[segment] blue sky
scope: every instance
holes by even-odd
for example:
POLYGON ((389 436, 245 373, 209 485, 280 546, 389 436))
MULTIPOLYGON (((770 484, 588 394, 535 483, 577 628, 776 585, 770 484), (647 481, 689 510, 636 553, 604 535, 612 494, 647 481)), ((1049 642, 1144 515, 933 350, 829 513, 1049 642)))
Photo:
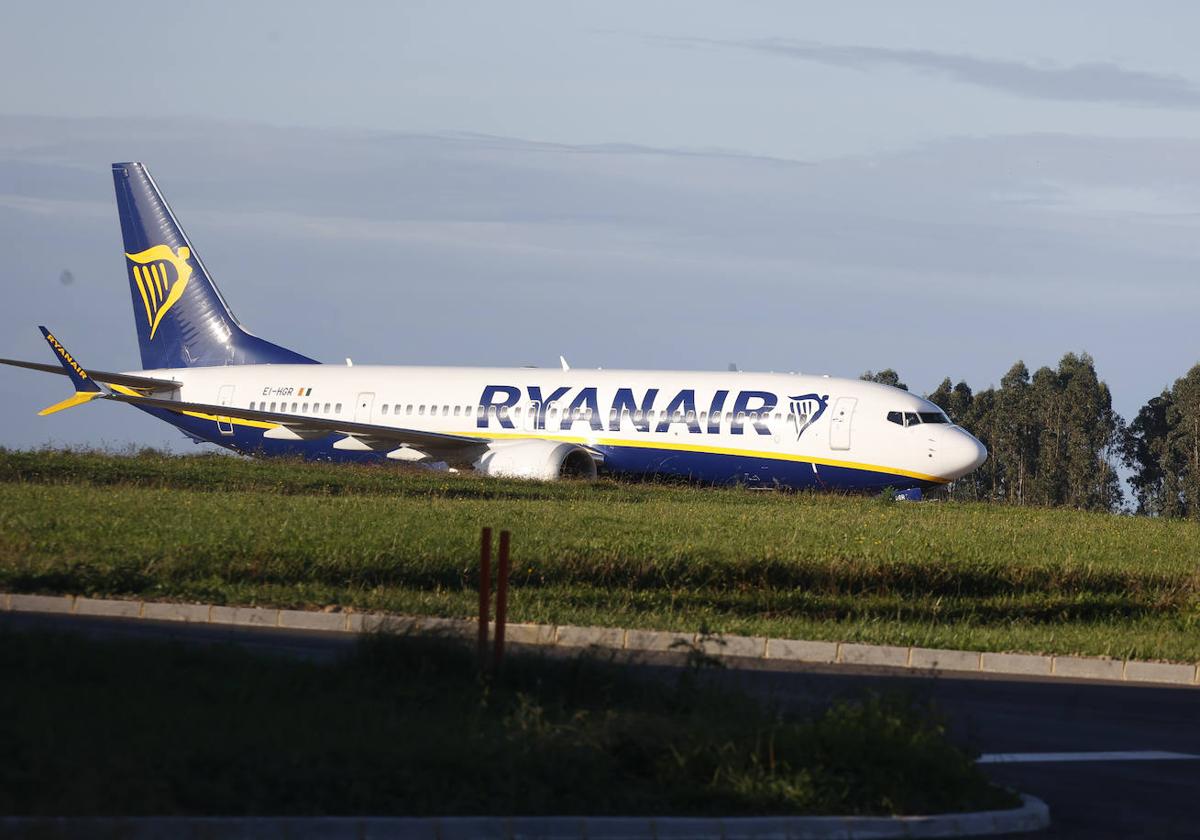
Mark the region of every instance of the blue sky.
MULTIPOLYGON (((1018 357, 1037 368, 1070 350, 1091 352, 1125 416, 1198 360, 1192 317, 1200 300, 1200 59, 1192 43, 1200 8, 1186 3, 866 3, 340 4, 319 10, 289 3, 198 3, 165 12, 160 4, 119 2, 102 5, 26 4, 6 10, 0 49, 0 109, 0 356, 49 360, 35 325, 49 323, 90 366, 131 369, 137 357, 108 164, 126 158, 146 161, 237 314, 254 332, 329 361, 553 365, 561 352, 577 366, 800 370, 848 375, 892 365, 919 392, 950 376, 980 387, 996 382, 1018 357)), ((34 410, 62 397, 61 380, 0 370, 0 445, 144 442, 190 448, 171 428, 117 405, 90 406, 41 420, 34 410)))

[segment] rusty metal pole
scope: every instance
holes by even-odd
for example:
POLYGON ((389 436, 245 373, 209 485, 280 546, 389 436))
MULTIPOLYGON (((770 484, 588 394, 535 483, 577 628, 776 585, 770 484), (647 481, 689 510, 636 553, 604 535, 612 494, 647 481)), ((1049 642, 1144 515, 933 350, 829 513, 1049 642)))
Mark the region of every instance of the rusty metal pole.
POLYGON ((481 536, 480 559, 479 598, 478 654, 481 665, 486 661, 488 642, 488 632, 490 597, 492 531, 490 527, 483 527, 481 536))
POLYGON ((499 670, 503 658, 507 615, 507 603, 508 583, 510 567, 510 532, 504 529, 500 532, 499 553, 499 561, 496 596, 496 622, 494 644, 494 669, 499 670))

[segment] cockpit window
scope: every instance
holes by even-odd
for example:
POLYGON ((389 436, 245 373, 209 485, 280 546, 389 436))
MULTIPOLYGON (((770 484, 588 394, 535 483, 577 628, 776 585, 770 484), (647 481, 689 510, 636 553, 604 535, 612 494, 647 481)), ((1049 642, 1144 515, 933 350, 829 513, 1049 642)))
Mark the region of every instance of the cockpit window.
POLYGON ((906 427, 914 426, 922 423, 935 424, 947 424, 951 422, 943 412, 906 412, 892 411, 887 414, 887 421, 906 427))

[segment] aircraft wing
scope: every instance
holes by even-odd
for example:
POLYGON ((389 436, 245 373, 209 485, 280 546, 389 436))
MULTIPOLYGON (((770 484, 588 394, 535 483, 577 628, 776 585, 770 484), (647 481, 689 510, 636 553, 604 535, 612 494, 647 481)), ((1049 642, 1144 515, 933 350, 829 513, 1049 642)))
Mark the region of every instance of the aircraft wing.
MULTIPOLYGON (((180 389, 180 383, 169 380, 110 372, 88 369, 84 369, 88 376, 97 381, 107 384, 119 385, 138 390, 153 393, 170 392, 180 389)), ((66 371, 60 364, 45 364, 27 361, 0 358, 0 363, 54 374, 67 375, 66 371)))
MULTIPOLYGON (((285 428, 300 438, 339 434, 360 442, 363 449, 397 448, 405 445, 419 450, 444 454, 466 454, 467 450, 484 448, 491 440, 487 439, 361 423, 341 419, 245 409, 237 407, 188 402, 112 392, 107 398, 138 406, 165 410, 214 420, 232 418, 274 424, 285 428)), ((346 449, 358 449, 360 446, 347 446, 346 449)), ((273 437, 271 428, 266 435, 273 437)))

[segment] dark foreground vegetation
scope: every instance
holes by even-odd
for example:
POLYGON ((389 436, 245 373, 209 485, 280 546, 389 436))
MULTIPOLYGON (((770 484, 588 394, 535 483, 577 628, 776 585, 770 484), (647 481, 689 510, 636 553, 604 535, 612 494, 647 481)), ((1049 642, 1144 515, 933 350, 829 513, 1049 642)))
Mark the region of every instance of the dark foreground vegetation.
POLYGON ((95 640, 0 631, 0 744, 0 813, 11 815, 376 815, 911 814, 1016 806, 1014 796, 990 787, 969 756, 948 741, 934 716, 903 701, 874 698, 836 706, 810 719, 787 718, 705 680, 701 660, 675 678, 647 681, 600 660, 583 657, 570 661, 514 657, 496 679, 479 675, 466 648, 441 641, 382 636, 365 638, 354 653, 329 665, 264 657, 230 647, 192 648, 174 643, 95 640))
POLYGON ((514 570, 509 612, 513 621, 650 628, 973 649, 1092 654, 1196 662, 1200 656, 1200 531, 1188 521, 953 501, 913 504, 874 499, 608 482, 544 484, 373 467, 257 461, 220 456, 176 457, 150 452, 127 456, 69 452, 0 452, 0 590, 293 607, 324 607, 463 617, 474 616, 479 527, 512 529, 514 570))

